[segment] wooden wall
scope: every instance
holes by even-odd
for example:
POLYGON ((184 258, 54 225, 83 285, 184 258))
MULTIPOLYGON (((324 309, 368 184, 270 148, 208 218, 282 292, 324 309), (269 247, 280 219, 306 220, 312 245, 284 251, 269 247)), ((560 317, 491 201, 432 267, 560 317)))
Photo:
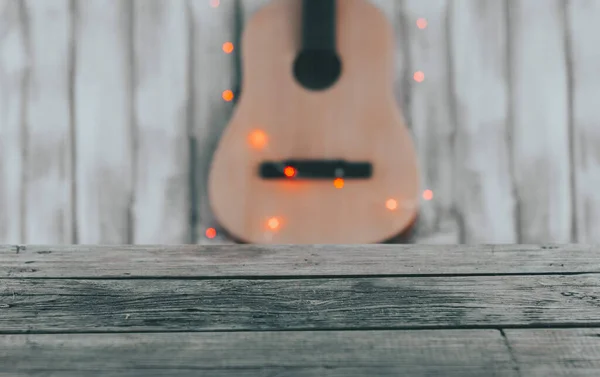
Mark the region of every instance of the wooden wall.
MULTIPOLYGON (((204 191, 209 159, 234 105, 221 100, 221 91, 235 87, 239 79, 238 50, 229 55, 220 50, 224 41, 238 41, 244 22, 265 0, 222 0, 217 8, 210 7, 211 0, 0 0, 0 243, 92 244, 101 243, 205 243, 204 230, 215 225, 204 191)), ((388 16, 397 33, 397 95, 416 139, 423 171, 423 187, 434 191, 434 200, 424 201, 416 243, 493 243, 600 242, 600 0, 373 0, 388 16), (423 71, 426 79, 419 84, 412 79, 415 71, 423 71), (425 30, 415 26, 420 17, 429 21, 425 30)))

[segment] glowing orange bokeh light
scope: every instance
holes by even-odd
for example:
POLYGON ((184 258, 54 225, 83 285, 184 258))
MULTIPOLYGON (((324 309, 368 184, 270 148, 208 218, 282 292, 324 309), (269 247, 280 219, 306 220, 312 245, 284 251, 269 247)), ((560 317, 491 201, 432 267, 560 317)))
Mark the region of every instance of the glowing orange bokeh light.
POLYGON ((267 145, 268 141, 268 137, 264 131, 260 130, 253 130, 249 135, 248 139, 249 143, 253 148, 257 149, 261 149, 265 147, 267 145))
POLYGON ((386 207, 387 209, 392 211, 397 209, 398 208, 398 204, 397 200, 393 199, 388 199, 386 202, 386 207))
POLYGON ((414 73, 413 77, 416 82, 420 82, 424 81, 425 76, 423 72, 422 71, 418 71, 414 73))
POLYGON ((222 45, 222 49, 225 53, 229 54, 233 52, 234 50, 234 46, 232 42, 226 42, 222 45))
POLYGON ((416 23, 418 28, 421 29, 425 29, 427 27, 428 23, 426 19, 424 18, 419 18, 416 23))
POLYGON ((222 97, 225 101, 230 102, 234 99, 234 95, 233 91, 229 90, 225 90, 222 94, 222 97))
POLYGON ((290 166, 286 166, 284 169, 284 175, 289 178, 292 178, 296 176, 297 170, 294 168, 290 166))
POLYGON ((216 237, 217 233, 216 229, 214 228, 208 228, 205 232, 205 236, 209 239, 214 239, 216 237))
POLYGON ((424 191, 422 196, 424 200, 428 201, 432 200, 434 196, 433 191, 428 189, 424 191))
POLYGON ((336 178, 333 182, 335 188, 339 189, 343 188, 345 183, 343 178, 336 178))
POLYGON ((220 0, 211 0, 210 2, 210 6, 213 8, 217 8, 220 4, 220 0))
POLYGON ((267 227, 271 230, 277 230, 280 226, 280 220, 274 216, 267 221, 267 227))

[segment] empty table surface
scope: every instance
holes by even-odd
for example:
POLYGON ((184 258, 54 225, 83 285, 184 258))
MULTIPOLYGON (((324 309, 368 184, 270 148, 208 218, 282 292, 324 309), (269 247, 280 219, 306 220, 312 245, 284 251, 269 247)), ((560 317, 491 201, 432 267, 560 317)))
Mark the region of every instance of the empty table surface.
POLYGON ((308 246, 210 245, 168 246, 0 246, 0 376, 211 376, 311 377, 444 376, 600 376, 600 247, 581 245, 459 245, 437 246, 416 245, 308 246))

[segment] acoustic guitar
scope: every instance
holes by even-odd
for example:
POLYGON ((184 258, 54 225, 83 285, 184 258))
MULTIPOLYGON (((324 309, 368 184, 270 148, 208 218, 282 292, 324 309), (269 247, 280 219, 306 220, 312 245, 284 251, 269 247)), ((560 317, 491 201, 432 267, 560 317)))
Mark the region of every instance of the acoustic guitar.
POLYGON ((220 224, 235 240, 248 243, 304 244, 350 244, 383 242, 409 230, 417 217, 419 200, 419 175, 415 149, 394 94, 394 32, 385 15, 367 0, 274 0, 254 14, 245 28, 242 39, 242 72, 241 94, 231 119, 223 134, 213 157, 209 176, 208 193, 213 213, 220 224))

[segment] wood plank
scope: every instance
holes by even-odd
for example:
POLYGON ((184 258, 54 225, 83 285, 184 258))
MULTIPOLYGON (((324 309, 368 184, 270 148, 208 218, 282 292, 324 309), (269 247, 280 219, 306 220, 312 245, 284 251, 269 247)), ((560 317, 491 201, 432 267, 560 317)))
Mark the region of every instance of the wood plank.
MULTIPOLYGON (((85 377, 103 376, 101 377, 162 377, 166 375, 175 375, 185 377, 195 377, 204 371, 200 376, 221 377, 360 377, 369 376, 388 377, 403 376, 402 372, 407 369, 406 366, 396 367, 358 367, 348 368, 344 367, 324 368, 281 368, 274 366, 257 368, 225 369, 213 369, 209 371, 201 369, 183 369, 179 368, 167 369, 136 370, 128 369, 120 371, 112 371, 108 374, 97 370, 86 371, 85 377)), ((436 371, 442 368, 408 368, 411 376, 420 377, 427 377, 441 375, 436 371), (433 374, 428 372, 433 369, 433 374)), ((480 376, 483 368, 476 368, 472 371, 468 366, 468 372, 456 367, 450 370, 449 374, 441 374, 445 376, 480 376)), ((54 371, 42 373, 44 377, 81 377, 80 372, 72 372, 54 371)), ((499 371, 486 371, 485 376, 516 376, 508 373, 504 368, 499 371)), ((14 374, 0 374, 1 377, 13 377, 14 374)), ((30 372, 32 376, 39 376, 39 372, 30 372)), ((26 374, 21 376, 30 376, 26 374)))
POLYGON ((190 225, 191 216, 189 139, 188 134, 191 107, 190 98, 191 83, 189 77, 190 45, 190 32, 187 0, 136 0, 134 4, 135 102, 136 141, 137 145, 135 158, 136 170, 133 215, 133 244, 182 244, 191 242, 190 225))
POLYGON ((0 278, 88 278, 141 277, 202 277, 299 276, 357 276, 390 275, 398 276, 520 274, 563 274, 600 272, 600 248, 596 246, 570 245, 558 246, 512 245, 468 246, 464 245, 442 246, 414 245, 366 245, 362 246, 334 245, 293 246, 285 245, 207 245, 203 246, 187 245, 183 246, 70 246, 66 247, 46 246, 12 246, 0 247, 0 278))
POLYGON ((396 376, 402 375, 411 376, 516 376, 508 351, 499 331, 491 330, 464 331, 413 331, 299 332, 259 332, 176 334, 33 335, 0 336, 0 375, 12 373, 27 377, 43 370, 45 376, 163 376, 167 375, 188 376, 208 375, 212 377, 239 376, 333 377, 396 376))
POLYGON ((74 192, 73 151, 73 125, 71 101, 73 58, 71 5, 69 0, 43 1, 27 0, 23 4, 27 14, 30 57, 30 68, 27 92, 26 115, 26 143, 23 150, 26 154, 23 174, 26 178, 24 195, 25 203, 25 242, 36 244, 71 244, 74 240, 74 217, 73 196, 74 192))
POLYGON ((571 227, 573 213, 571 203, 571 180, 569 146, 569 107, 565 41, 564 0, 551 0, 542 2, 535 0, 510 0, 509 7, 510 81, 513 118, 512 132, 513 154, 517 194, 520 199, 518 215, 521 236, 518 241, 523 243, 544 242, 566 243, 572 241, 571 227))
POLYGON ((250 330, 385 329, 472 328, 600 326, 600 281, 598 273, 581 275, 465 276, 376 278, 248 279, 210 279, 206 280, 152 279, 87 280, 65 279, 4 279, 0 293, 0 333, 21 333, 102 332, 236 331, 250 330))
POLYGON ((467 243, 517 243, 515 207, 508 140, 510 136, 509 123, 510 119, 507 64, 506 11, 504 2, 495 0, 475 0, 471 1, 453 1, 450 6, 449 23, 452 87, 454 98, 456 133, 453 137, 453 148, 455 155, 455 180, 461 184, 456 187, 456 213, 460 218, 463 233, 460 241, 467 243))
POLYGON ((600 368, 600 328, 593 328, 589 329, 567 329, 505 330, 505 333, 522 376, 541 377, 550 376, 581 376, 596 377, 600 368))
POLYGON ((416 237, 418 243, 437 243, 448 244, 460 242, 460 231, 454 208, 454 164, 453 137, 456 129, 451 88, 450 70, 448 46, 448 0, 437 0, 424 2, 420 0, 409 0, 403 2, 401 14, 407 31, 406 41, 408 45, 409 75, 407 79, 410 102, 410 123, 413 131, 421 165, 421 185, 424 190, 431 190, 434 195, 432 200, 422 200, 416 237), (417 83, 413 78, 413 74, 418 71, 424 72, 425 80, 417 83), (427 25, 423 30, 416 25, 419 19, 426 19, 427 25))
POLYGON ((574 202, 576 206, 576 236, 577 242, 586 243, 600 243, 600 196, 597 189, 600 185, 600 153, 597 148, 600 143, 600 128, 598 124, 600 117, 600 109, 597 99, 600 80, 596 72, 600 64, 600 52, 597 47, 600 43, 600 25, 597 21, 600 16, 600 2, 593 0, 567 1, 567 21, 569 40, 569 66, 572 82, 572 136, 573 170, 575 183, 574 192, 574 202))
POLYGON ((29 58, 26 44, 25 25, 25 17, 21 2, 17 0, 0 0, 0 209, 0 243, 24 242, 23 211, 23 178, 22 174, 24 162, 22 148, 25 142, 24 136, 25 108, 29 58))
POLYGON ((75 113, 76 128, 77 242, 87 244, 122 244, 131 242, 132 166, 133 152, 132 57, 131 2, 116 0, 76 0, 77 24, 76 32, 75 113))
POLYGON ((220 229, 213 216, 207 193, 207 182, 210 162, 219 138, 231 115, 233 104, 222 99, 222 93, 226 90, 234 90, 237 85, 235 54, 225 54, 222 49, 223 43, 236 41, 236 3, 232 1, 220 1, 218 8, 212 8, 209 1, 189 1, 193 25, 192 42, 193 70, 192 74, 193 86, 193 146, 194 176, 193 193, 196 212, 194 222, 195 239, 199 244, 222 243, 227 241, 221 230, 213 240, 205 237, 206 229, 211 228, 220 229))

